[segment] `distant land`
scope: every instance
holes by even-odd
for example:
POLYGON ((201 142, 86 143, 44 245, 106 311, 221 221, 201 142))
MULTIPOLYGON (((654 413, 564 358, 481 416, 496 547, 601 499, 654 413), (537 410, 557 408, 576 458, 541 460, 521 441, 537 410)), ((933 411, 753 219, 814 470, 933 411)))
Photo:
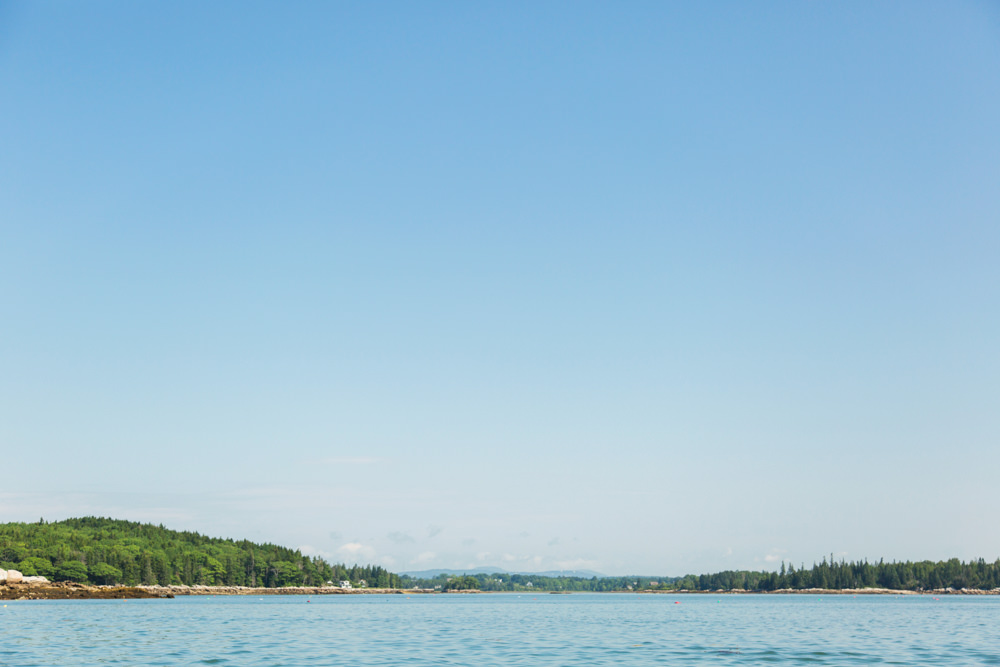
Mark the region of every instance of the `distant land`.
POLYGON ((392 589, 396 590, 512 592, 527 591, 580 592, 646 591, 664 593, 683 592, 940 591, 1000 593, 1000 560, 891 562, 835 561, 833 556, 807 568, 782 565, 778 571, 727 571, 707 574, 676 576, 606 576, 587 570, 532 572, 506 572, 501 568, 481 567, 470 570, 433 569, 395 574, 378 565, 340 565, 281 546, 205 536, 198 533, 108 518, 84 517, 52 522, 0 523, 0 569, 62 582, 108 586, 187 587, 196 586, 230 590, 248 588, 302 590, 392 589))
POLYGON ((547 577, 556 577, 603 578, 607 575, 589 570, 563 570, 541 571, 512 571, 499 567, 478 567, 471 569, 432 569, 416 571, 405 571, 398 574, 423 579, 429 579, 445 575, 450 576, 468 574, 508 574, 531 575, 547 577))

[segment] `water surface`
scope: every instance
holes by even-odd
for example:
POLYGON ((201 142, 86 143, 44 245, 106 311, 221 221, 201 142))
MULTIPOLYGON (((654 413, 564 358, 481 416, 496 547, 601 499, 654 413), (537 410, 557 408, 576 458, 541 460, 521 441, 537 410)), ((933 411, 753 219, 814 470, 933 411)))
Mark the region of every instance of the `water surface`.
POLYGON ((541 594, 180 597, 172 600, 9 601, 0 610, 0 664, 12 667, 115 664, 128 665, 661 665, 871 665, 1000 665, 1000 597, 868 596, 740 596, 599 594, 548 595, 541 594))

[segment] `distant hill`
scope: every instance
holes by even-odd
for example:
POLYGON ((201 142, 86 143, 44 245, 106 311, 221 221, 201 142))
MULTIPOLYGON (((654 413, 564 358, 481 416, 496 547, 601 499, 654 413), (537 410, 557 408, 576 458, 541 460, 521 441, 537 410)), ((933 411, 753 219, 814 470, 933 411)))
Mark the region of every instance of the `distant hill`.
POLYGON ((416 579, 432 579, 444 575, 449 576, 467 574, 515 574, 525 576, 559 577, 604 578, 605 575, 589 570, 567 570, 531 572, 523 571, 511 571, 498 567, 480 567, 471 569, 433 569, 417 571, 406 571, 399 574, 416 579))
POLYGON ((275 545, 208 537, 194 532, 181 532, 150 524, 92 517, 50 522, 0 524, 0 568, 18 570, 27 575, 41 575, 51 579, 103 584, 187 584, 275 587, 298 585, 321 585, 328 581, 349 581, 356 585, 363 580, 370 587, 399 587, 399 577, 378 566, 348 567, 342 564, 330 564, 321 558, 305 556, 299 551, 275 545))
POLYGON ((483 574, 504 573, 507 571, 502 568, 487 568, 480 567, 480 568, 456 570, 444 569, 432 569, 416 571, 407 571, 398 573, 402 576, 408 576, 417 579, 431 579, 443 575, 449 576, 467 574, 483 574))
POLYGON ((600 578, 604 578, 608 576, 591 570, 558 570, 556 571, 530 572, 516 572, 511 574, 534 575, 549 577, 568 577, 591 578, 595 577, 600 578))

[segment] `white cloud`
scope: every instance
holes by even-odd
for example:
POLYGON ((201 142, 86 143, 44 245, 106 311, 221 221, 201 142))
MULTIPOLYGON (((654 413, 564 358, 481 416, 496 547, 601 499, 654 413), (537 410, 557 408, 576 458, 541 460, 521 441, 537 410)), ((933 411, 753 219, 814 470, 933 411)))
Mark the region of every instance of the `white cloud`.
POLYGON ((426 551, 419 554, 414 560, 415 563, 426 563, 435 559, 436 557, 435 552, 430 551, 426 551))
POLYGON ((373 560, 376 554, 375 550, 372 547, 364 545, 358 542, 351 542, 345 544, 338 548, 337 553, 346 560, 351 559, 356 563, 363 559, 369 561, 373 560))
POLYGON ((554 563, 558 570, 576 570, 585 569, 594 570, 599 569, 600 565, 598 561, 579 558, 566 560, 559 560, 554 563))
POLYGON ((776 549, 771 549, 770 553, 764 556, 764 561, 768 563, 773 563, 780 562, 784 560, 784 554, 787 553, 787 550, 774 548, 776 549))
POLYGON ((312 557, 313 556, 319 556, 327 560, 332 560, 333 558, 331 553, 327 551, 318 549, 310 545, 302 545, 296 548, 304 555, 312 557))

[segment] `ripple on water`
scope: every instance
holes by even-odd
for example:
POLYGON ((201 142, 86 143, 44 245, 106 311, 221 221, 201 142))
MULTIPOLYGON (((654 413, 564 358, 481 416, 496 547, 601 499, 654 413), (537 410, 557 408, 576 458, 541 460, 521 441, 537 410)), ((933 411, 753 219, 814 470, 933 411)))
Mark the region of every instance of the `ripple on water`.
POLYGON ((810 596, 735 596, 721 601, 692 595, 677 606, 670 597, 619 595, 579 595, 533 598, 510 595, 472 596, 329 596, 305 600, 292 596, 132 601, 127 605, 87 601, 21 604, 2 616, 7 641, 0 650, 0 665, 16 667, 92 664, 205 665, 543 665, 694 664, 713 665, 796 664, 843 665, 1000 665, 1000 631, 995 621, 1000 604, 996 598, 951 598, 930 604, 921 598, 816 599, 810 596))

